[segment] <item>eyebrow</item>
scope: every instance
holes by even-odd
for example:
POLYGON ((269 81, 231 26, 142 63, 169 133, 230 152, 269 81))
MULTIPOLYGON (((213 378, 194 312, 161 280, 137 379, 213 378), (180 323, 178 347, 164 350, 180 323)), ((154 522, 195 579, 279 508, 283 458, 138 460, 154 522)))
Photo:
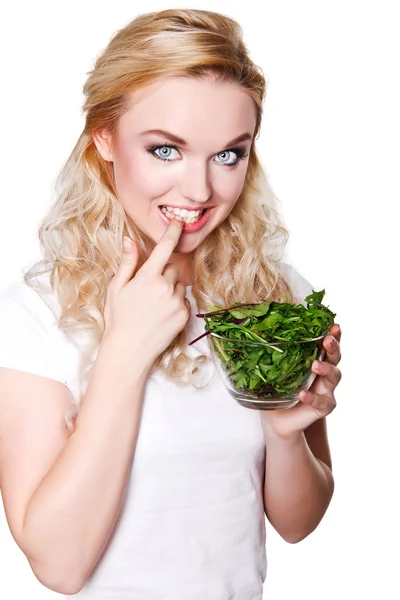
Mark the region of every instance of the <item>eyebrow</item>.
MULTIPOLYGON (((148 130, 140 133, 141 137, 142 136, 150 134, 153 134, 164 137, 183 147, 189 146, 188 142, 172 133, 165 130, 159 129, 155 129, 151 130, 148 130)), ((236 144, 243 141, 252 139, 252 135, 247 132, 240 135, 226 144, 223 148, 228 148, 228 147, 236 144)))

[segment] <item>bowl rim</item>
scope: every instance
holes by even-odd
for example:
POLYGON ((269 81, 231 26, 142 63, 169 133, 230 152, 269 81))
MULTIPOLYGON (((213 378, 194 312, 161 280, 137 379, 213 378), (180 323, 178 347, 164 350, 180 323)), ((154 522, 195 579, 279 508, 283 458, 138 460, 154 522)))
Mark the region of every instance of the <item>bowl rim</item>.
MULTIPOLYGON (((241 344, 254 345, 279 347, 284 346, 291 342, 291 340, 286 341, 272 342, 260 342, 249 340, 245 340, 230 338, 223 336, 211 331, 209 335, 215 337, 231 342, 241 344)), ((318 341, 324 338, 331 333, 328 329, 327 332, 317 337, 307 339, 303 340, 296 340, 292 342, 296 344, 300 344, 318 341)))

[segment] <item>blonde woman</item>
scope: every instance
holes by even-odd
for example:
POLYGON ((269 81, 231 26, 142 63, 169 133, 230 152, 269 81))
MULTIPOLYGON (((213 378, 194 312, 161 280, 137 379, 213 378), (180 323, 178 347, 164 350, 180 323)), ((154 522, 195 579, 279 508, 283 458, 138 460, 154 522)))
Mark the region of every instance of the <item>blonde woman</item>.
POLYGON ((313 386, 297 406, 283 411, 264 412, 247 409, 234 402, 217 376, 204 338, 190 347, 188 343, 204 331, 204 322, 195 315, 216 303, 279 301, 303 302, 312 285, 279 257, 288 236, 273 205, 254 144, 260 129, 266 81, 248 56, 239 25, 227 16, 200 10, 169 10, 139 16, 114 35, 84 83, 86 125, 59 176, 56 201, 41 224, 39 234, 44 259, 24 274, 24 280, 8 284, 0 298, 0 481, 9 527, 39 581, 50 589, 87 600, 115 599, 236 600, 260 599, 266 574, 265 516, 288 543, 296 543, 315 530, 329 504, 334 488, 325 418, 335 407, 334 390, 340 380, 340 329, 336 323, 324 341, 328 356, 319 366, 313 386))

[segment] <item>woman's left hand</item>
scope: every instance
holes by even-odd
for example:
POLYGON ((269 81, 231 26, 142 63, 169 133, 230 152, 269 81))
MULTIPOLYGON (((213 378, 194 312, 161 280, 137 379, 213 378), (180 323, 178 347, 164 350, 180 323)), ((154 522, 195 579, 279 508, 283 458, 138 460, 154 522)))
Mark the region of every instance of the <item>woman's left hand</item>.
POLYGON ((331 335, 327 335, 322 342, 326 352, 325 361, 318 361, 318 371, 313 364, 312 371, 318 375, 304 397, 302 392, 298 395, 300 402, 292 408, 282 410, 260 411, 261 422, 266 428, 267 434, 287 439, 303 431, 314 422, 331 413, 336 406, 334 391, 341 379, 341 371, 336 367, 341 359, 340 343, 341 333, 339 324, 334 324, 331 329, 331 335))

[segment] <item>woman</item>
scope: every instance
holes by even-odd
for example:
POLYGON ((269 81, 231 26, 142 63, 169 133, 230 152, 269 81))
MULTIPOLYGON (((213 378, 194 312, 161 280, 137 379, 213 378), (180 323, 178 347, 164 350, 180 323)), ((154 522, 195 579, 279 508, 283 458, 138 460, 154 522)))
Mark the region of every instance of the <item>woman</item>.
POLYGON ((0 358, 0 482, 9 526, 38 579, 51 590, 85 599, 114 598, 261 599, 266 572, 265 515, 285 541, 296 543, 313 531, 323 517, 334 490, 325 418, 335 407, 334 390, 340 380, 340 329, 336 323, 324 341, 327 358, 312 369, 319 375, 297 406, 283 411, 262 412, 246 409, 234 402, 217 377, 204 338, 191 347, 186 344, 205 330, 194 314, 216 303, 255 302, 267 299, 302 303, 312 288, 304 278, 276 256, 285 244, 286 231, 268 201, 263 172, 255 150, 266 86, 264 77, 248 56, 238 24, 226 16, 200 10, 170 10, 139 16, 115 35, 97 61, 84 86, 86 125, 60 175, 58 198, 38 231, 45 260, 25 274, 24 281, 8 286, 0 300, 1 345, 0 358))

